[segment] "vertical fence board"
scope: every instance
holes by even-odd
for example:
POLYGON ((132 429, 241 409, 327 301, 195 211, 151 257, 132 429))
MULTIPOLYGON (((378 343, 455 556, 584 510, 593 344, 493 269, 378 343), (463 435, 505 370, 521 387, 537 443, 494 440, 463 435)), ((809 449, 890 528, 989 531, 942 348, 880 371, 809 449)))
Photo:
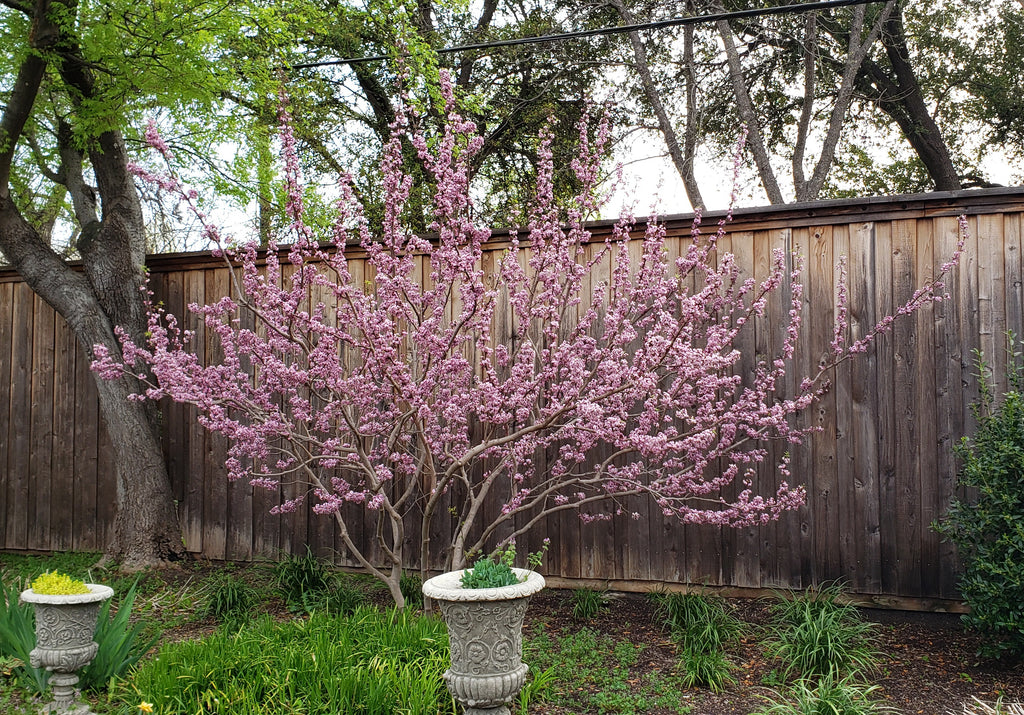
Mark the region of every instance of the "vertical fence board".
MULTIPOLYGON (((936 414, 937 470, 940 476, 937 492, 934 497, 940 517, 950 505, 955 494, 957 463, 953 448, 963 434, 963 399, 965 386, 961 382, 961 363, 971 358, 964 351, 959 329, 959 315, 962 308, 957 299, 960 271, 955 271, 945 278, 946 291, 952 297, 934 306, 936 354, 936 402, 939 407, 936 414)), ((957 565, 956 547, 950 541, 942 540, 937 547, 942 596, 950 598, 956 597, 957 565)), ((959 234, 959 225, 955 218, 934 220, 935 260, 939 265, 954 254, 959 234)))
POLYGON ((31 548, 28 538, 30 515, 30 488, 32 477, 30 470, 30 457, 32 410, 31 391, 33 367, 32 362, 33 327, 33 294, 26 284, 16 284, 13 297, 13 321, 10 407, 13 416, 9 423, 8 443, 12 452, 9 462, 8 516, 5 542, 8 548, 24 549, 31 548))
POLYGON ((54 343, 53 436, 51 457, 51 481, 50 548, 59 551, 69 550, 72 546, 75 525, 74 502, 74 441, 72 436, 74 429, 74 405, 76 370, 76 339, 62 318, 57 317, 55 322, 54 343))
MULTIPOLYGON (((851 432, 847 440, 850 478, 854 486, 853 503, 848 506, 854 513, 855 576, 857 589, 872 594, 881 593, 880 553, 881 541, 878 484, 878 426, 874 417, 879 413, 878 365, 877 350, 870 350, 850 363, 852 415, 851 432)), ((862 223, 854 225, 851 240, 848 278, 849 312, 849 342, 853 343, 867 336, 881 317, 878 312, 872 282, 878 256, 874 240, 874 226, 862 223)))
MULTIPOLYGON (((189 430, 187 435, 188 455, 188 483, 184 507, 180 513, 186 544, 190 550, 207 555, 204 524, 204 506, 206 499, 205 457, 207 432, 197 421, 198 411, 189 405, 186 409, 189 430)), ((194 304, 203 305, 207 302, 205 288, 205 269, 185 272, 183 290, 185 309, 179 320, 184 329, 195 332, 195 337, 192 341, 191 348, 200 363, 205 364, 206 354, 205 329, 200 317, 190 311, 187 306, 194 304)))
MULTIPOLYGON (((842 575, 838 540, 835 536, 839 520, 839 488, 836 471, 836 393, 834 386, 813 408, 812 418, 818 431, 811 436, 809 442, 813 450, 812 488, 808 495, 814 527, 815 579, 818 583, 837 579, 842 575)), ((833 226, 817 226, 812 229, 810 269, 808 291, 813 312, 811 322, 804 328, 809 331, 812 348, 811 356, 815 364, 810 367, 815 370, 828 359, 828 347, 832 341, 834 320, 832 310, 834 291, 833 277, 835 257, 832 252, 833 226)))
MULTIPOLYGON (((99 472, 99 411, 97 390, 88 366, 88 355, 80 343, 75 341, 75 370, 74 419, 73 441, 74 445, 74 509, 76 530, 74 535, 72 547, 77 550, 98 550, 104 546, 103 537, 100 527, 98 504, 100 477, 99 472)), ((113 494, 104 494, 103 499, 113 499, 113 494)))
POLYGON ((8 518, 14 518, 8 507, 13 497, 9 492, 11 486, 12 443, 10 439, 10 428, 12 420, 11 399, 11 370, 13 346, 13 318, 12 313, 14 292, 19 285, 12 282, 2 282, 0 286, 0 499, 3 503, 0 507, 0 538, 6 538, 8 518))
MULTIPOLYGON (((894 385, 896 425, 895 438, 897 445, 895 468, 895 510, 898 533, 896 557, 898 592, 916 596, 921 593, 921 551, 920 532, 921 524, 920 501, 912 480, 917 474, 920 463, 919 447, 922 436, 922 426, 914 415, 921 395, 915 391, 916 360, 921 337, 916 331, 916 321, 902 321, 893 331, 894 353, 893 377, 894 385)), ((915 220, 893 222, 892 239, 893 280, 892 293, 896 305, 902 305, 910 298, 917 284, 914 254, 917 238, 915 220)))

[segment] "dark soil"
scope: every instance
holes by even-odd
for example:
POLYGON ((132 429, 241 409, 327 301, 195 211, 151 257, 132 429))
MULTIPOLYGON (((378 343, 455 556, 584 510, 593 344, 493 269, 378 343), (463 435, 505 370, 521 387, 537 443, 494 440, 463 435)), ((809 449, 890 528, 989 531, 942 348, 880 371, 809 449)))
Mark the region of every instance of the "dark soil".
MULTIPOLYGON (((884 704, 905 715, 943 715, 961 712, 975 697, 990 704, 1000 698, 1007 702, 1024 702, 1024 665, 989 661, 980 663, 976 655, 978 639, 964 630, 958 614, 928 613, 864 609, 865 618, 878 624, 878 648, 883 655, 880 671, 869 679, 884 704)), ((654 668, 670 673, 676 662, 675 647, 656 619, 650 600, 642 596, 630 594, 617 597, 584 625, 572 618, 567 594, 548 590, 534 597, 527 615, 527 631, 539 625, 553 633, 585 626, 646 647, 637 668, 639 677, 644 669, 654 668)), ((762 642, 763 627, 770 619, 768 600, 730 599, 738 618, 751 625, 739 643, 728 649, 738 683, 718 695, 701 688, 684 692, 684 703, 692 707, 691 715, 744 715, 765 708, 779 664, 766 657, 762 642)), ((531 715, 577 715, 578 711, 547 705, 531 706, 531 715)), ((652 715, 662 715, 659 711, 651 710, 652 715)))

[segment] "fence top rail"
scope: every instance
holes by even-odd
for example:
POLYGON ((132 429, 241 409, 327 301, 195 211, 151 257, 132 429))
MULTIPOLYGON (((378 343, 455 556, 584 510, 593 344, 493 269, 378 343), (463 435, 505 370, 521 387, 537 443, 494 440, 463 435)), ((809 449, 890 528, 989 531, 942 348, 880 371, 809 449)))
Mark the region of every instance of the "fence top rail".
MULTIPOLYGON (((828 200, 736 209, 726 231, 730 233, 880 221, 920 219, 966 215, 1024 212, 1024 186, 1023 186, 828 200)), ((208 251, 156 254, 147 255, 147 268, 153 273, 224 266, 224 260, 208 251)), ((695 215, 691 212, 658 216, 669 235, 689 235, 695 215)), ((596 240, 609 234, 617 223, 617 219, 606 219, 586 223, 596 240)), ((702 227, 704 232, 713 231, 726 210, 703 212, 702 227)), ((492 230, 490 244, 496 249, 503 248, 512 228, 497 228, 492 230)), ((20 282, 20 277, 12 267, 0 267, 0 282, 20 282)), ((636 217, 635 225, 641 231, 650 217, 636 217)), ((361 249, 350 249, 353 259, 361 256, 361 249)), ((286 247, 281 249, 282 260, 287 252, 286 247)))

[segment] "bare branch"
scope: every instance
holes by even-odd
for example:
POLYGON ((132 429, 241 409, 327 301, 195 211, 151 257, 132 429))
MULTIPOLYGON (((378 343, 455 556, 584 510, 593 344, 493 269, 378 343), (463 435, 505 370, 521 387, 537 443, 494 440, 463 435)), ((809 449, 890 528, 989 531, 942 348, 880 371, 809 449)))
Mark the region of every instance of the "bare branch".
MULTIPOLYGON (((691 102, 693 83, 688 81, 688 106, 686 138, 686 151, 681 147, 672 122, 669 117, 656 84, 651 74, 647 52, 638 32, 634 31, 628 33, 636 62, 634 66, 638 74, 646 96, 657 118, 659 127, 666 143, 669 154, 676 169, 684 184, 688 199, 694 209, 704 208, 705 204, 695 177, 693 163, 693 149, 695 135, 690 129, 690 125, 693 121, 693 115, 689 113, 693 106, 691 102)), ((618 12, 623 21, 628 24, 636 24, 635 18, 620 0, 609 0, 609 4, 618 12)), ((690 57, 692 62, 692 39, 690 57)), ((692 72, 692 64, 687 68, 692 72)))

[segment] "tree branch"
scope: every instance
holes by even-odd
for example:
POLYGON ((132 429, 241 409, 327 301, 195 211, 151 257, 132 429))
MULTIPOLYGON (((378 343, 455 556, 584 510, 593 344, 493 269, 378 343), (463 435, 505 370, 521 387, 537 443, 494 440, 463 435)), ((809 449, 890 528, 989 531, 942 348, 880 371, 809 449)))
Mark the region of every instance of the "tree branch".
MULTIPOLYGON (((764 143, 759 120, 756 114, 744 79, 742 66, 731 27, 727 21, 720 20, 717 25, 724 44, 728 61, 730 78, 733 87, 740 119, 747 127, 748 135, 748 144, 751 148, 761 181, 771 204, 786 203, 770 162, 770 158, 764 143)), ((716 2, 714 6, 717 12, 725 12, 721 2, 716 2)))
MULTIPOLYGON (((681 148, 672 122, 662 101, 660 93, 652 76, 647 51, 637 31, 628 33, 636 62, 634 66, 639 77, 646 96, 656 116, 671 159, 684 184, 688 199, 694 210, 706 207, 694 175, 692 146, 694 135, 687 129, 687 152, 681 148)), ((626 24, 636 24, 635 18, 620 0, 609 0, 608 4, 615 9, 626 24)), ((689 88, 693 84, 688 82, 688 111, 690 107, 690 95, 689 88)), ((693 119, 689 113, 686 118, 687 126, 693 119)), ((688 71, 693 65, 688 65, 688 71)))

